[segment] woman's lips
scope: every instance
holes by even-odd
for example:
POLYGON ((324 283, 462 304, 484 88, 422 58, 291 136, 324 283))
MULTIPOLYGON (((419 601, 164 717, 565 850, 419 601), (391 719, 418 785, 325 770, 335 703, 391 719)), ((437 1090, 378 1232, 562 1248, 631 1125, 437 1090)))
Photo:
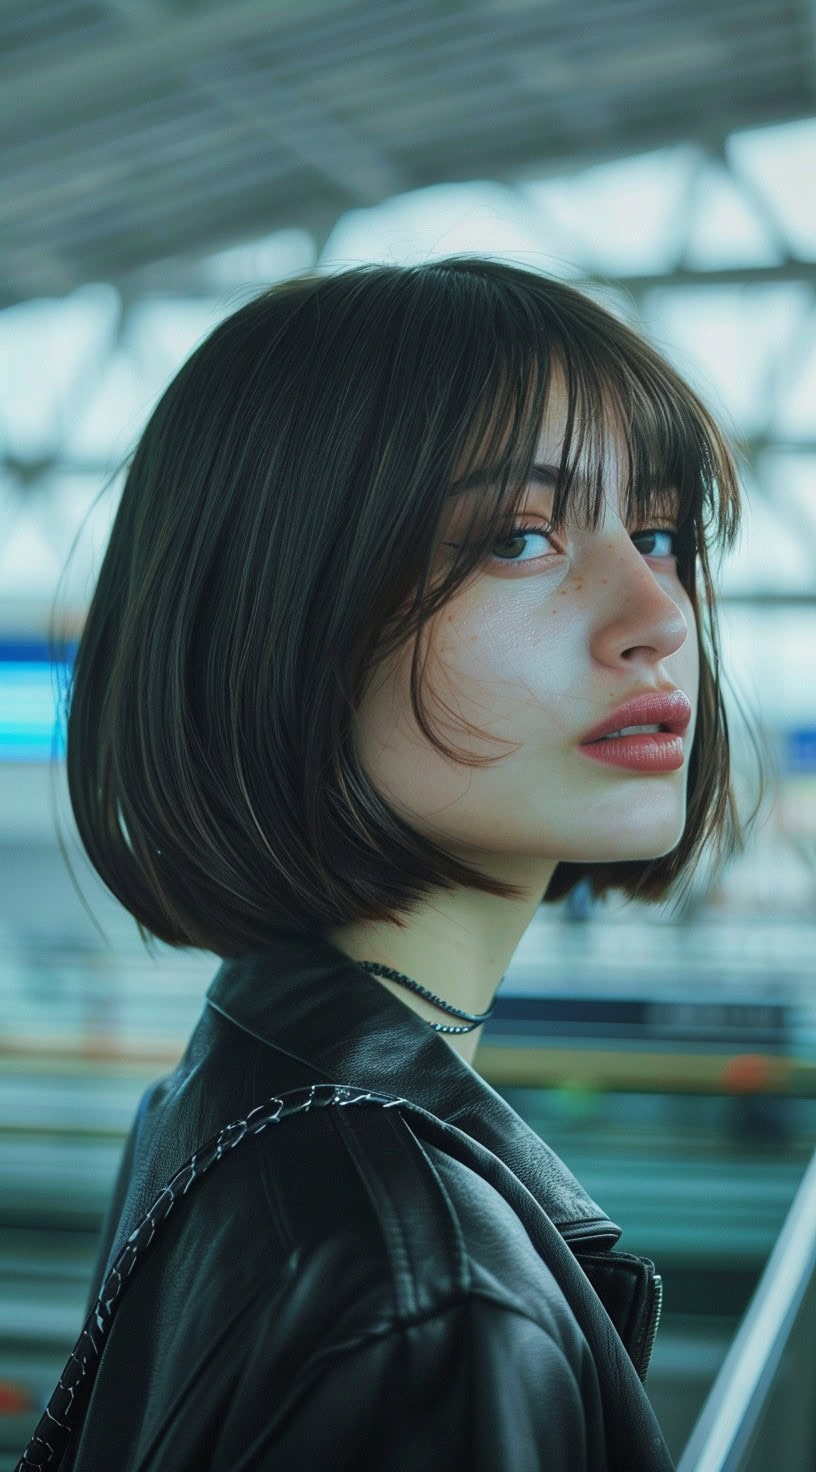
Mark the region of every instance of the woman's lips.
POLYGON ((680 769, 684 761, 683 739, 681 735, 665 732, 653 733, 642 733, 618 737, 601 738, 591 742, 579 744, 578 750, 596 761, 630 770, 644 772, 663 772, 680 769))
POLYGON ((587 744, 603 736, 629 727, 658 725, 671 734, 683 736, 691 720, 693 712, 689 700, 678 687, 668 689, 652 689, 642 690, 625 701, 585 733, 581 739, 581 744, 587 744))

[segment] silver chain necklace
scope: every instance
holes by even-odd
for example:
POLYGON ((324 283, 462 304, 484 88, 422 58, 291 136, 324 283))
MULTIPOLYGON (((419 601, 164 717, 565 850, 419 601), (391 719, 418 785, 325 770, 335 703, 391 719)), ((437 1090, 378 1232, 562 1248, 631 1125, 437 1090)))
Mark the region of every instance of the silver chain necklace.
POLYGON ((436 1023, 428 1024, 435 1030, 446 1033, 464 1034, 471 1031, 489 1018, 494 1013, 495 1001, 488 1011, 481 1015, 473 1014, 459 1009, 435 995, 411 978, 379 963, 367 962, 355 962, 362 968, 396 982, 406 985, 438 1007, 453 1015, 467 1019, 469 1026, 453 1026, 436 1023))

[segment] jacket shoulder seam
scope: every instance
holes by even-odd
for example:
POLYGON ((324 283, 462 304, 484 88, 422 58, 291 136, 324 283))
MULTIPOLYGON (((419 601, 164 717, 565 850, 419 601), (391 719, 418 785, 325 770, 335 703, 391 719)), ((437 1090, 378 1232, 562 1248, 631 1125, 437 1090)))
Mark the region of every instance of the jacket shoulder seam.
POLYGON ((550 1328, 517 1304, 487 1291, 479 1285, 453 1296, 448 1296, 444 1302, 407 1317, 395 1318, 342 1340, 321 1345, 309 1354, 303 1364, 303 1369, 343 1355, 367 1348, 371 1344, 397 1336, 406 1330, 418 1327, 425 1323, 432 1324, 457 1309, 472 1303, 484 1302, 506 1314, 533 1324, 548 1340, 574 1374, 574 1367, 563 1347, 550 1328))
MULTIPOLYGON (((392 1273, 395 1301, 399 1307, 398 1323, 411 1321, 419 1303, 418 1282, 428 1264, 415 1252, 410 1233, 405 1232, 401 1222, 406 1212, 404 1201, 397 1203, 392 1194, 387 1169, 383 1168, 376 1154, 367 1147, 363 1134, 366 1125, 348 1112, 333 1117, 335 1124, 380 1222, 392 1273), (367 1167, 376 1173, 376 1187, 367 1173, 367 1167)), ((444 1257, 445 1274, 459 1296, 472 1284, 471 1266, 458 1214, 436 1169, 405 1120, 391 1111, 379 1111, 376 1117, 379 1127, 386 1130, 389 1144, 397 1149, 412 1171, 407 1185, 415 1191, 422 1191, 425 1202, 432 1196, 437 1217, 444 1216, 440 1232, 433 1235, 444 1257)))

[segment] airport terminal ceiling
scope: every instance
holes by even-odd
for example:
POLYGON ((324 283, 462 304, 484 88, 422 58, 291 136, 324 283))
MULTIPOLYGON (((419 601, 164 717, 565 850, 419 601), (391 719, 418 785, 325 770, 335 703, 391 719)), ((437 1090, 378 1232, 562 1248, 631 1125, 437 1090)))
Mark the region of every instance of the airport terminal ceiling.
POLYGON ((4 241, 0 304, 67 292, 83 281, 128 281, 137 291, 141 273, 161 261, 157 280, 184 282, 184 264, 168 279, 170 259, 201 255, 286 225, 312 231, 320 250, 339 215, 419 188, 458 181, 531 179, 682 142, 697 142, 717 157, 728 134, 743 128, 801 118, 816 112, 816 24, 812 0, 661 0, 648 4, 518 0, 287 0, 216 3, 191 0, 66 0, 56 5, 9 0, 0 9, 0 194, 4 241))

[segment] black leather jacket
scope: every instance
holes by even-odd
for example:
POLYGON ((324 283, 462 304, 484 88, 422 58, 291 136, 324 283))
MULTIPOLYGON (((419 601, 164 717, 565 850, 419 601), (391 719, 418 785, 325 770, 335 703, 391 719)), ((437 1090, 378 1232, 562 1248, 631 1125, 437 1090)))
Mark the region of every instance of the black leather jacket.
POLYGON ((224 1154, 178 1203, 124 1288, 83 1419, 63 1466, 73 1472, 499 1472, 672 1472, 673 1464, 643 1385, 660 1307, 651 1261, 612 1250, 621 1233, 553 1152, 430 1024, 323 938, 282 930, 273 945, 220 967, 180 1064, 145 1092, 129 1136, 103 1231, 89 1311, 116 1255, 163 1185, 204 1142, 272 1096, 314 1084, 342 1083, 397 1096, 414 1106, 304 1109, 224 1154))

